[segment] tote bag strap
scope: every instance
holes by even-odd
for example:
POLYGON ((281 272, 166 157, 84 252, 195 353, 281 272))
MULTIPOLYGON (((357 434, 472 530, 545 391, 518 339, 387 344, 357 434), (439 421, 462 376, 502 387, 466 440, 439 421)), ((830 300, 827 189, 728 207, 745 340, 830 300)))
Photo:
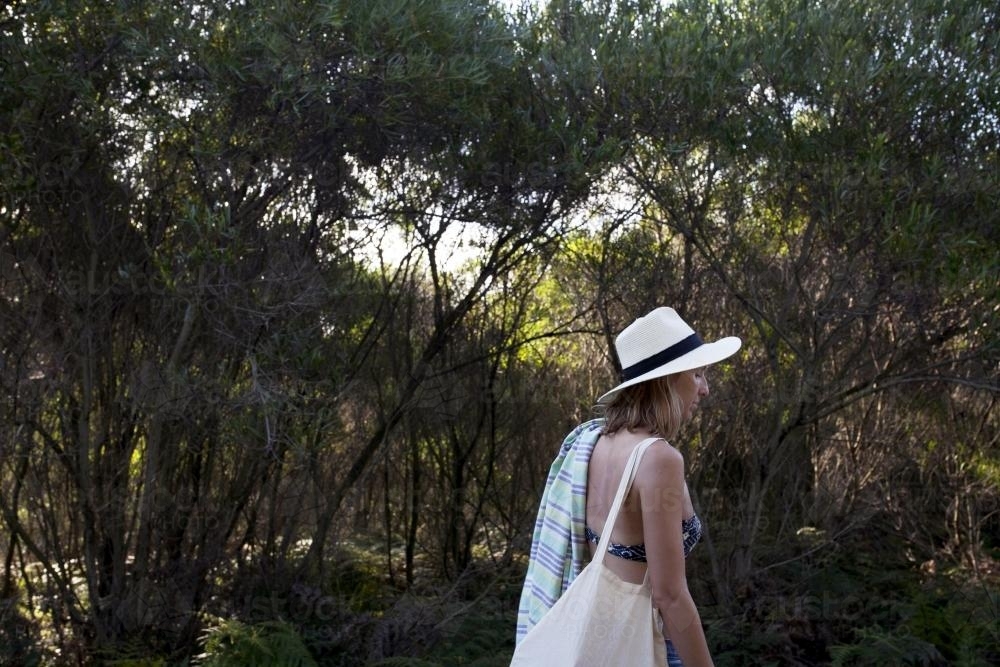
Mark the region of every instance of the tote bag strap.
POLYGON ((655 437, 642 440, 633 450, 626 464, 613 502, 604 525, 597 549, 598 558, 600 562, 604 562, 611 540, 611 534, 620 509, 637 473, 639 463, 647 448, 660 438, 655 437))

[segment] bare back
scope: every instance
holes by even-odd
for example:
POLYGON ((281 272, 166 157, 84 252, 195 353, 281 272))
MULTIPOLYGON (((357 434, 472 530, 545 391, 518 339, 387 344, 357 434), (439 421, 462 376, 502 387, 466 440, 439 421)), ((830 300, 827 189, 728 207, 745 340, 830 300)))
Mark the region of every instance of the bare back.
MULTIPOLYGON (((587 526, 601 536, 606 529, 605 523, 630 454, 638 443, 649 437, 655 437, 648 433, 624 431, 610 435, 602 435, 595 445, 588 468, 586 516, 587 526)), ((655 487, 657 481, 644 474, 642 461, 636 479, 623 504, 611 533, 611 542, 635 546, 644 543, 643 515, 639 499, 639 486, 655 487)), ((624 580, 641 584, 646 573, 647 563, 626 560, 609 554, 604 561, 606 566, 624 580)), ((688 517, 695 513, 685 484, 682 497, 683 516, 688 517)), ((595 555, 597 545, 590 543, 591 558, 595 555)), ((670 446, 661 440, 659 446, 670 446)))

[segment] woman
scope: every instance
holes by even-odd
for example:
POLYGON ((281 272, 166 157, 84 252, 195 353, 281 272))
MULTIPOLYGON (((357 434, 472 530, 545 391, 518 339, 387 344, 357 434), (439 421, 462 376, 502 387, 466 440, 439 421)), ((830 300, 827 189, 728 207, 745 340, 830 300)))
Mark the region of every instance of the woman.
POLYGON ((612 532, 609 555, 604 564, 626 582, 642 583, 648 569, 653 605, 662 618, 669 665, 691 667, 713 665, 698 613, 687 586, 684 559, 701 536, 701 523, 694 511, 685 481, 683 456, 669 442, 710 392, 704 367, 733 355, 742 344, 739 338, 729 337, 707 344, 670 308, 658 308, 623 330, 614 342, 622 367, 622 382, 597 400, 604 417, 580 425, 566 438, 550 470, 535 526, 529 565, 519 607, 517 642, 528 633, 592 557, 627 460, 637 444, 648 437, 662 438, 647 450, 612 532))

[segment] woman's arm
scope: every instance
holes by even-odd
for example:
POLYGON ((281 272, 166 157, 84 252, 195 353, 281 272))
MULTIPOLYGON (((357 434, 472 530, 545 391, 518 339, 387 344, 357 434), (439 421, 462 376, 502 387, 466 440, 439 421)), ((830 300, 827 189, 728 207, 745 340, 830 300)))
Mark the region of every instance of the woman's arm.
POLYGON ((686 667, 700 667, 713 665, 698 612, 687 585, 682 537, 683 500, 685 487, 683 457, 676 449, 665 443, 658 442, 649 449, 644 457, 634 483, 639 495, 642 514, 644 540, 654 607, 658 609, 664 621, 664 632, 670 639, 686 667))

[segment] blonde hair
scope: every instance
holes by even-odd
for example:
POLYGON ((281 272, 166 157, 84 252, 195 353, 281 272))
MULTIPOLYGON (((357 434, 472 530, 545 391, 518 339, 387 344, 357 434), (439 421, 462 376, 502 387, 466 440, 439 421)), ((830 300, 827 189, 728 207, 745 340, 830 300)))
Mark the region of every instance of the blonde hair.
POLYGON ((638 430, 647 430, 668 440, 675 437, 681 426, 683 418, 683 405, 674 387, 679 374, 672 374, 633 385, 622 390, 607 404, 597 408, 603 415, 606 420, 602 433, 609 435, 624 429, 631 431, 638 430))

